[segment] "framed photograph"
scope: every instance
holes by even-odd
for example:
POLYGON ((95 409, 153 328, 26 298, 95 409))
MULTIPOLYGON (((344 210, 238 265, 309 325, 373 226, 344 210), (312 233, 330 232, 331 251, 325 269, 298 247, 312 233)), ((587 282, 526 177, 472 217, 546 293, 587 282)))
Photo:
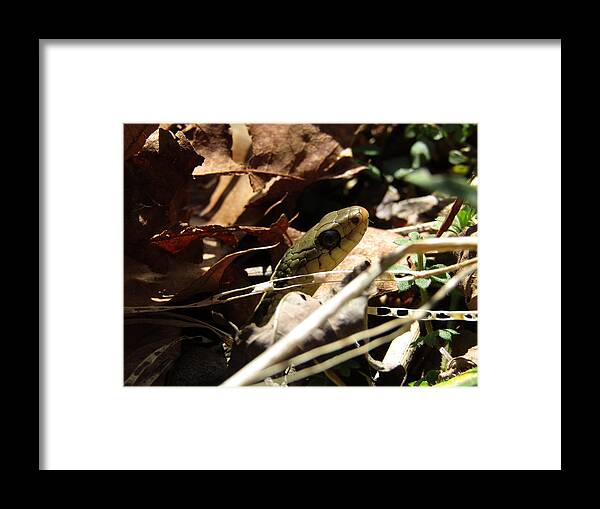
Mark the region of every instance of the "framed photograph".
POLYGON ((477 125, 468 122, 455 124, 201 124, 124 124, 124 222, 125 386, 199 386, 263 384, 273 386, 477 386, 478 363, 477 326, 477 125), (362 272, 365 278, 347 299, 341 291, 362 272), (315 312, 335 296, 339 303, 320 317, 315 312), (383 257, 397 258, 383 264, 383 257))
POLYGON ((561 463, 560 276, 561 201, 561 41, 557 39, 516 41, 416 40, 359 41, 40 40, 40 470, 353 469, 561 469, 561 463))

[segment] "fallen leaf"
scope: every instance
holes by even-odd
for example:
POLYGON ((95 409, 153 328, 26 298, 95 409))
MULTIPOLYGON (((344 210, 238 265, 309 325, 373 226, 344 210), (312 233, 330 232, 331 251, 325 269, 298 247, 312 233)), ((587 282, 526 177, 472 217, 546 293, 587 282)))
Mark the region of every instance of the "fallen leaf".
POLYGON ((272 249, 276 245, 271 245, 238 251, 230 254, 224 257, 217 262, 207 271, 184 288, 178 292, 169 303, 172 304, 179 304, 197 295, 216 292, 220 290, 221 279, 225 271, 229 266, 233 262, 240 256, 264 250, 272 249))
POLYGON ((173 254, 178 252, 185 248, 192 242, 207 237, 212 238, 231 246, 235 247, 246 235, 251 235, 255 237, 264 244, 270 244, 281 242, 286 234, 289 222, 283 214, 277 221, 269 227, 245 226, 235 226, 225 227, 218 225, 192 226, 185 224, 181 224, 175 229, 166 230, 157 235, 152 238, 151 242, 161 248, 173 254))
POLYGON ((138 257, 144 247, 137 244, 150 238, 155 234, 180 221, 188 222, 189 216, 188 209, 193 168, 203 160, 180 131, 174 135, 169 131, 158 129, 149 136, 141 150, 125 163, 125 251, 132 256, 138 257), (129 250, 134 246, 138 248, 129 250))
POLYGON ((478 346, 476 345, 468 350, 464 355, 453 357, 451 361, 448 364, 448 370, 441 372, 438 376, 438 381, 443 381, 455 377, 464 372, 477 367, 479 362, 478 359, 478 346))
POLYGON ((203 157, 204 161, 193 170, 193 175, 203 176, 204 175, 218 173, 226 173, 232 171, 243 171, 243 166, 233 160, 232 146, 233 142, 232 136, 229 124, 191 124, 186 134, 191 137, 191 143, 195 151, 203 157))
POLYGON ((355 137, 355 133, 361 124, 315 124, 321 131, 329 135, 333 138, 343 147, 350 147, 355 137))
POLYGON ((126 160, 135 155, 136 155, 143 146, 148 136, 157 129, 158 124, 124 124, 124 159, 126 160))
POLYGON ((342 146, 333 137, 311 124, 251 124, 247 126, 252 142, 248 149, 247 160, 243 165, 233 159, 233 141, 229 124, 195 124, 185 133, 192 136, 193 148, 205 158, 204 163, 194 169, 194 177, 208 177, 217 175, 221 178, 239 176, 241 181, 232 179, 219 186, 221 194, 214 196, 209 208, 201 213, 203 217, 216 218, 211 222, 225 225, 236 224, 255 224, 265 217, 267 209, 272 211, 274 204, 280 204, 282 209, 277 212, 291 215, 294 211, 295 200, 305 187, 318 180, 342 178, 349 178, 366 168, 344 154, 342 146), (237 192, 235 199, 225 205, 224 201, 235 186, 237 192), (248 192, 248 184, 253 192, 248 192))
MULTIPOLYGON (((227 226, 235 224, 247 205, 254 193, 250 185, 248 175, 222 175, 218 177, 218 183, 211 197, 208 205, 199 213, 199 217, 204 220, 208 220, 212 224, 227 226)), ((250 224, 256 224, 261 218, 260 214, 257 214, 253 217, 247 218, 250 224)))
POLYGON ((404 373, 401 377, 405 376, 408 363, 411 357, 410 351, 415 340, 419 337, 420 331, 419 321, 416 321, 411 324, 409 330, 399 336, 392 341, 387 350, 378 370, 384 372, 390 372, 397 368, 402 367, 404 373))
MULTIPOLYGON (((273 314, 265 325, 260 327, 254 324, 250 324, 242 329, 233 348, 230 363, 230 374, 234 373, 284 336, 328 299, 319 299, 300 292, 289 292, 282 298, 273 314)), ((332 316, 320 327, 313 330, 303 343, 299 344, 283 358, 273 361, 277 362, 311 349, 350 335, 364 329, 366 325, 366 309, 368 297, 364 294, 351 300, 332 316)), ((362 265, 346 277, 342 283, 328 293, 327 297, 330 297, 365 267, 362 265)))
POLYGON ((273 203, 286 195, 297 194, 310 184, 320 179, 335 178, 348 178, 366 168, 352 159, 341 155, 343 148, 336 140, 312 124, 251 124, 249 130, 252 140, 251 152, 248 163, 251 185, 257 193, 252 199, 250 206, 262 205, 266 201, 273 203))
POLYGON ((381 202, 376 208, 376 217, 388 225, 393 228, 413 225, 434 220, 438 214, 451 200, 441 200, 435 196, 431 195, 400 200, 400 195, 395 187, 389 186, 387 191, 381 202))

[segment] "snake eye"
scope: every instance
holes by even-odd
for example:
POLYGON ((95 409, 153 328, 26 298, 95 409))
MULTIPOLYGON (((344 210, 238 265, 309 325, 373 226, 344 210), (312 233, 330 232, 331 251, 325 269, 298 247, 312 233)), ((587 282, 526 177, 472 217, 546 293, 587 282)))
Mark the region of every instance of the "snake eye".
POLYGON ((341 237, 339 233, 335 230, 328 230, 321 233, 318 237, 318 241, 321 246, 327 249, 331 249, 335 247, 340 243, 341 237))

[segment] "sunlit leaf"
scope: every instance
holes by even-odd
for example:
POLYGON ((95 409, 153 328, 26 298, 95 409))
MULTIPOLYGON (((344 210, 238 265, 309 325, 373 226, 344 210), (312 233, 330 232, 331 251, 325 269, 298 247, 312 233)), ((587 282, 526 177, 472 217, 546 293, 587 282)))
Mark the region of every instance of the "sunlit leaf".
POLYGON ((462 177, 451 175, 433 175, 428 171, 424 169, 419 169, 404 177, 405 180, 415 185, 423 188, 429 191, 436 191, 451 196, 460 198, 471 205, 477 207, 477 191, 476 187, 470 185, 466 179, 462 177))

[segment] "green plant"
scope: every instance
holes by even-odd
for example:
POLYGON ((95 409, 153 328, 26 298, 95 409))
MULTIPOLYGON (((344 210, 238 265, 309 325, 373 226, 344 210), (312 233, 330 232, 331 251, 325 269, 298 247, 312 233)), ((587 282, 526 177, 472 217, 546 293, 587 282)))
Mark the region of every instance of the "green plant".
MULTIPOLYGON (((475 224, 477 216, 477 212, 476 208, 468 204, 463 204, 463 205, 455 217, 451 225, 448 229, 449 232, 456 236, 460 236, 469 227, 475 224)), ((446 217, 444 216, 439 216, 436 219, 436 223, 435 228, 439 230, 446 217)))

